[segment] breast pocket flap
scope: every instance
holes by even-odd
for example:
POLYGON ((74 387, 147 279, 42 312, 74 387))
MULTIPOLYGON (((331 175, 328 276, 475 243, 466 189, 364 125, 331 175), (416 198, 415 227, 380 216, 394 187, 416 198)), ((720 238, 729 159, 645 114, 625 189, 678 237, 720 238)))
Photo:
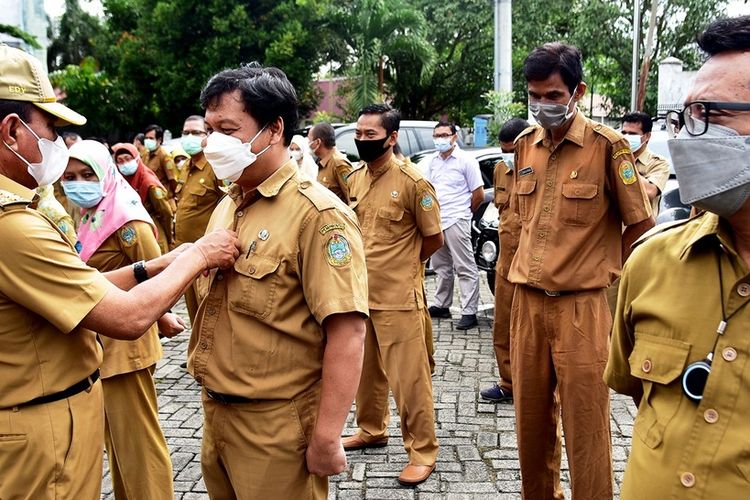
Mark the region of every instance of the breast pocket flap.
POLYGON ((658 337, 636 333, 636 339, 635 346, 629 358, 629 362, 632 375, 641 379, 664 385, 671 383, 681 375, 684 369, 690 349, 690 345, 677 340, 658 337))
POLYGON ((598 186, 595 184, 569 183, 564 183, 562 186, 562 194, 565 198, 572 199, 592 199, 598 194, 598 186))

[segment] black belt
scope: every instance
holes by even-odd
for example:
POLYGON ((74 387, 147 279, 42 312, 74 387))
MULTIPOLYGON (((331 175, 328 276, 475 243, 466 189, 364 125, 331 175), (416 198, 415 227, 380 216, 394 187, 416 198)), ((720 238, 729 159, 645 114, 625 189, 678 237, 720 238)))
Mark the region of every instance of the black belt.
POLYGON ((210 398, 220 403, 225 404, 237 404, 252 403, 257 401, 256 399, 252 399, 239 396, 224 394, 213 391, 204 387, 207 394, 210 398))
POLYGON ((543 293, 550 297, 558 297, 567 295, 571 295, 577 293, 576 291, 554 291, 542 289, 526 285, 526 287, 536 291, 542 292, 543 293))
POLYGON ((71 397, 81 392, 90 390, 94 383, 99 379, 100 373, 99 369, 97 369, 88 377, 62 391, 55 393, 39 397, 15 406, 20 408, 30 406, 50 403, 71 397))

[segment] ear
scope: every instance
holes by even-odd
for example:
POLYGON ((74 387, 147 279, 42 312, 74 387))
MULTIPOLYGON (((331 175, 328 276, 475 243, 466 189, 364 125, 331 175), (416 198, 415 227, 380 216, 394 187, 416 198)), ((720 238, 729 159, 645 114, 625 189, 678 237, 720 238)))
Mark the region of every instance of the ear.
POLYGON ((270 122, 267 127, 270 132, 271 132, 271 136, 269 144, 274 145, 280 142, 283 143, 284 139, 284 123, 282 117, 277 117, 274 121, 270 122))
POLYGON ((587 85, 585 82, 581 81, 576 88, 574 94, 574 101, 578 101, 583 98, 584 95, 587 89, 587 85))
POLYGON ((16 144, 16 137, 18 128, 20 125, 20 118, 16 113, 11 113, 4 118, 0 124, 0 137, 10 148, 16 144))
POLYGON ((385 143, 389 146, 394 147, 398 140, 398 131, 395 131, 391 133, 391 134, 388 141, 385 143))
POLYGON ((642 144, 650 140, 651 134, 651 132, 646 133, 642 134, 641 141, 642 144))

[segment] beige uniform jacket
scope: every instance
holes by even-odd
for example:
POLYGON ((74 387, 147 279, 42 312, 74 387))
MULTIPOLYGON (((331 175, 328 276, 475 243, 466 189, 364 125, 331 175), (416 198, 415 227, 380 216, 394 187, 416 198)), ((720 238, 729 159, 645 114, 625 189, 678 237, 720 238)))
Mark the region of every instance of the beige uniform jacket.
POLYGON ((370 278, 369 299, 370 308, 378 310, 411 310, 424 307, 422 293, 422 266, 420 255, 423 238, 441 233, 440 212, 434 187, 414 168, 392 157, 387 163, 374 171, 367 166, 355 170, 349 177, 350 205, 357 214, 364 238, 368 273, 370 278))
POLYGON ((353 168, 347 157, 334 148, 331 154, 326 160, 321 162, 321 164, 317 179, 320 183, 330 190, 346 204, 349 200, 349 191, 347 179, 353 168))
MULTIPOLYGON (((88 260, 87 264, 103 272, 115 270, 141 260, 149 260, 160 256, 161 252, 151 226, 144 221, 130 221, 105 241, 88 260)), ((162 357, 162 350, 158 335, 158 328, 155 323, 140 339, 131 341, 117 340, 102 336, 100 337, 104 348, 104 358, 101 368, 101 377, 105 378, 132 372, 152 366, 162 357)))
POLYGON ((62 391, 91 375, 102 362, 102 351, 94 333, 77 326, 101 300, 109 289, 109 282, 95 270, 82 262, 71 244, 51 221, 35 210, 27 208, 35 193, 0 174, 0 240, 2 244, 2 258, 0 262, 0 342, 3 347, 0 351, 0 408, 8 408, 40 397, 62 391))
POLYGON ((220 203, 209 221, 207 232, 221 227, 237 231, 243 252, 231 270, 211 273, 209 278, 200 277, 196 284, 200 303, 195 328, 190 339, 188 368, 200 384, 213 391, 255 399, 293 399, 321 381, 325 334, 322 324, 330 315, 355 312, 367 315, 367 279, 361 235, 354 214, 332 194, 317 183, 303 178, 293 160, 289 160, 255 190, 244 195, 236 184, 220 203))
POLYGON ((173 225, 174 213, 167 197, 167 192, 159 186, 150 186, 144 207, 151 216, 156 224, 158 229, 160 246, 164 247, 163 241, 170 245, 174 244, 173 225))
POLYGON ((177 178, 176 168, 172 159, 165 149, 160 146, 152 152, 145 150, 141 157, 146 166, 154 172, 155 172, 162 185, 169 189, 169 180, 176 180, 177 178))
MULTIPOLYGON (((648 182, 658 188, 660 194, 662 193, 669 178, 670 166, 667 159, 654 153, 646 147, 636 158, 636 167, 640 175, 644 177, 648 182)), ((660 196, 658 196, 651 201, 652 212, 655 216, 658 212, 660 196)))
POLYGON ((175 220, 175 245, 196 241, 205 234, 205 230, 212 213, 224 195, 222 189, 222 182, 218 180, 212 168, 203 154, 199 153, 191 158, 185 165, 186 175, 184 183, 177 186, 177 210, 175 220))
POLYGON ((531 127, 522 133, 516 141, 513 206, 522 223, 518 249, 512 263, 509 276, 511 282, 549 291, 575 291, 600 289, 609 286, 620 273, 622 260, 621 239, 623 225, 632 225, 648 219, 651 214, 650 204, 637 176, 628 142, 618 133, 606 126, 593 122, 578 111, 562 142, 554 150, 549 132, 539 126, 531 127))
POLYGON ((507 166, 505 162, 501 160, 496 165, 494 169, 494 202, 499 212, 499 223, 498 232, 500 246, 496 269, 502 277, 507 279, 511 263, 518 247, 521 225, 518 214, 512 210, 510 206, 513 184, 513 169, 507 166))
POLYGON ((632 447, 621 495, 622 500, 701 499, 714 500, 747 498, 750 481, 750 306, 750 271, 736 253, 728 227, 714 214, 706 213, 649 239, 634 250, 623 270, 614 324, 610 355, 604 377, 609 386, 620 393, 642 397, 633 429, 632 447), (706 357, 717 338, 716 330, 722 315, 721 300, 729 318, 725 333, 718 339, 709 376, 700 405, 688 400, 681 389, 681 376, 687 366, 706 357))

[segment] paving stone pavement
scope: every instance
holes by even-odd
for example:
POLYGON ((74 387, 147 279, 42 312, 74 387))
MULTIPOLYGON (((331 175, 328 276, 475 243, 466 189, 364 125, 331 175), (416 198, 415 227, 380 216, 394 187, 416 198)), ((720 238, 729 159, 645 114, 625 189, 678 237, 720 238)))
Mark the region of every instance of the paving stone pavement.
MULTIPOLYGON (((492 384, 498 377, 492 342, 493 297, 486 285, 485 273, 480 273, 481 284, 479 326, 466 332, 453 328, 461 313, 457 295, 452 310, 454 320, 434 320, 436 373, 433 378, 437 433, 441 448, 435 472, 426 482, 414 488, 402 488, 395 480, 408 460, 402 444, 395 407, 391 398, 390 442, 386 448, 348 452, 349 469, 330 480, 329 499, 354 500, 406 499, 431 500, 497 499, 508 500, 520 498, 520 476, 512 405, 506 404, 489 404, 478 398, 478 391, 492 384)), ((174 470, 175 499, 187 500, 207 499, 208 495, 201 476, 200 455, 202 420, 199 387, 179 365, 185 360, 189 336, 187 332, 173 339, 163 340, 164 355, 155 372, 161 424, 169 446, 174 470)), ((629 399, 613 393, 611 399, 611 414, 615 489, 618 493, 630 446, 635 408, 629 399)), ((106 462, 102 498, 114 499, 106 462)), ((570 499, 567 462, 563 452, 562 471, 566 498, 570 499)), ((343 434, 350 435, 356 431, 354 414, 351 410, 343 434)), ((427 276, 428 299, 432 297, 435 287, 435 276, 427 276)), ((184 302, 180 302, 173 310, 187 318, 184 302)))

